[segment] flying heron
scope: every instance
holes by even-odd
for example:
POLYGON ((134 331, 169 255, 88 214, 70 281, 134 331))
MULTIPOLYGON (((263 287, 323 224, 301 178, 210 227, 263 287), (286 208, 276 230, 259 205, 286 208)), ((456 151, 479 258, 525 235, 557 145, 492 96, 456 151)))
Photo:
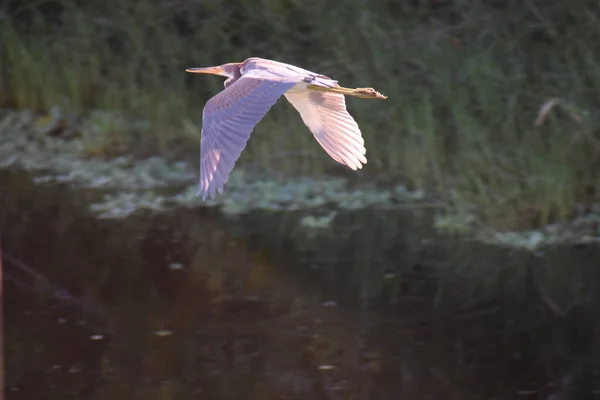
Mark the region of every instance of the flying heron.
POLYGON ((198 194, 205 200, 209 194, 213 199, 217 191, 221 194, 236 161, 245 147, 253 129, 282 95, 293 105, 300 114, 303 121, 323 148, 334 160, 355 170, 367 163, 366 151, 359 127, 351 115, 346 110, 345 95, 363 98, 384 99, 388 98, 371 88, 350 89, 339 86, 335 79, 291 65, 271 60, 253 57, 237 63, 229 63, 218 66, 186 69, 186 72, 212 74, 228 77, 224 82, 225 89, 206 102, 203 112, 203 123, 201 136, 200 177, 198 194))

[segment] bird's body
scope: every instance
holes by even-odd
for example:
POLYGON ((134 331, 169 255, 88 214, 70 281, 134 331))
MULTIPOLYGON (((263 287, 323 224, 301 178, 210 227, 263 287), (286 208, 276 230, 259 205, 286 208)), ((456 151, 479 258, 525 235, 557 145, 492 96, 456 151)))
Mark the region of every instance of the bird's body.
POLYGON ((208 73, 229 77, 224 83, 225 89, 213 97, 207 102, 203 111, 203 122, 201 144, 201 167, 199 195, 205 199, 209 195, 214 198, 217 191, 221 192, 254 127, 282 95, 298 110, 304 122, 327 153, 335 160, 355 170, 367 163, 364 142, 357 124, 346 110, 345 95, 367 98, 387 98, 370 88, 350 89, 340 87, 336 81, 322 75, 291 65, 261 58, 249 58, 243 62, 225 64, 221 66, 204 68, 192 68, 185 70, 194 73, 208 73))

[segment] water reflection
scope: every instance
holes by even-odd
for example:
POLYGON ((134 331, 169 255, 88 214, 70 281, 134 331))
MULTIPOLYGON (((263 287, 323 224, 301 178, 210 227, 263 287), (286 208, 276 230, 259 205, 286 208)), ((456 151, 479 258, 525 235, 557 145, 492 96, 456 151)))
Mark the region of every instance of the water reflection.
MULTIPOLYGON (((71 196, 62 188, 37 188, 30 185, 26 175, 1 173, 0 186, 10 188, 12 195, 1 198, 0 224, 6 255, 5 305, 7 390, 11 399, 199 399, 544 399, 553 394, 582 398, 597 395, 598 297, 579 303, 560 316, 535 319, 542 311, 541 302, 525 299, 518 309, 500 299, 466 307, 459 313, 439 305, 440 285, 416 268, 388 288, 379 289, 379 303, 360 302, 365 286, 353 286, 355 302, 345 281, 365 282, 375 273, 364 265, 383 265, 373 258, 397 259, 400 252, 410 259, 406 248, 395 253, 368 252, 368 247, 385 240, 369 227, 362 225, 365 246, 346 260, 334 259, 331 268, 310 268, 327 264, 324 254, 336 250, 330 247, 318 255, 306 249, 294 251, 279 244, 276 251, 254 220, 229 223, 208 210, 184 210, 167 216, 139 215, 124 221, 99 221, 85 215, 83 201, 94 193, 71 196), (353 277, 344 276, 344 267, 353 277)), ((385 265, 376 274, 395 274, 385 265)), ((589 260, 598 255, 594 251, 582 257, 589 260)), ((589 276, 600 287, 598 274, 589 276)), ((405 237, 416 234, 413 228, 405 237)))

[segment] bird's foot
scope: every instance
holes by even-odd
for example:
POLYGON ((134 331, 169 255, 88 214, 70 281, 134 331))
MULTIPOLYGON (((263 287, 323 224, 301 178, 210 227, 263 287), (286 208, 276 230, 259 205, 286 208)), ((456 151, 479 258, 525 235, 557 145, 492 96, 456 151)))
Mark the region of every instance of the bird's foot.
POLYGON ((328 92, 336 93, 351 96, 363 98, 376 99, 387 99, 388 97, 380 93, 372 88, 355 88, 357 89, 345 88, 340 86, 332 88, 319 86, 315 85, 309 85, 308 88, 312 90, 328 92))
POLYGON ((354 93, 353 95, 359 97, 365 98, 382 99, 387 99, 388 97, 384 95, 372 88, 355 88, 357 89, 352 89, 354 93))

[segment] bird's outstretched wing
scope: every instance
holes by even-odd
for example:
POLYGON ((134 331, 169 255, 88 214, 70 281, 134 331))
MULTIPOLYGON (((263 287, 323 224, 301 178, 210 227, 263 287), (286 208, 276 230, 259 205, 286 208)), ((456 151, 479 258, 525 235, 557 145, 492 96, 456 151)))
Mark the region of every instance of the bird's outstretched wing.
POLYGON ((200 173, 200 183, 197 195, 202 195, 203 201, 209 195, 214 198, 217 191, 221 192, 237 160, 245 147, 254 128, 279 98, 283 94, 303 78, 283 79, 273 76, 262 70, 248 72, 231 85, 213 97, 207 102, 203 111, 203 120, 201 144, 200 173))
POLYGON ((367 163, 364 141, 359 128, 356 122, 346 109, 345 98, 343 94, 307 90, 300 92, 286 93, 285 97, 299 112, 303 120, 325 151, 336 161, 346 165, 354 170, 361 169, 363 164, 367 163))

